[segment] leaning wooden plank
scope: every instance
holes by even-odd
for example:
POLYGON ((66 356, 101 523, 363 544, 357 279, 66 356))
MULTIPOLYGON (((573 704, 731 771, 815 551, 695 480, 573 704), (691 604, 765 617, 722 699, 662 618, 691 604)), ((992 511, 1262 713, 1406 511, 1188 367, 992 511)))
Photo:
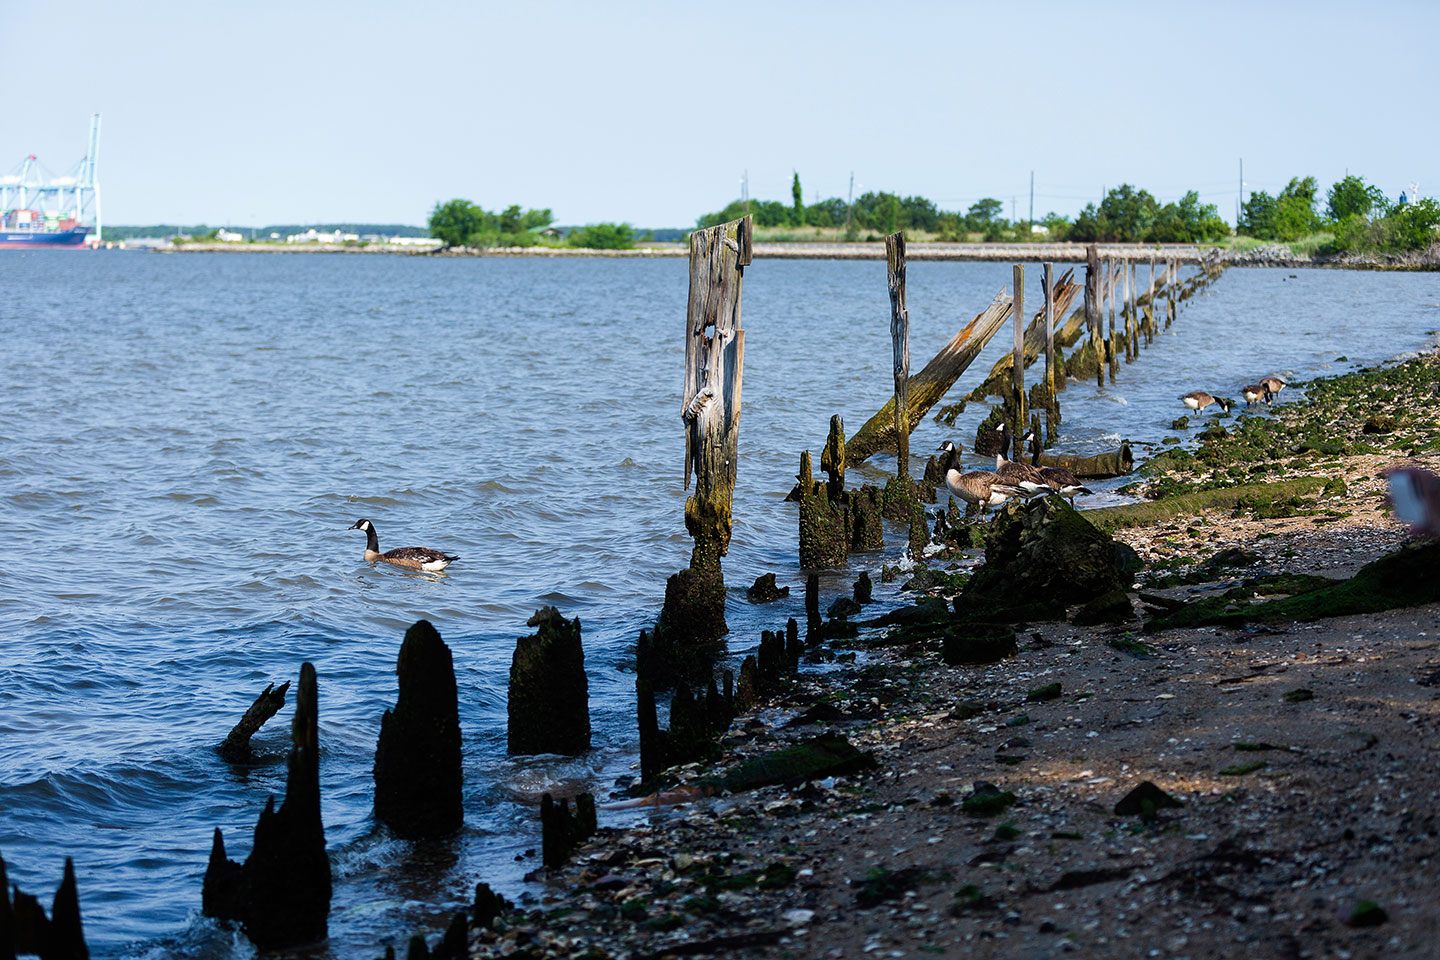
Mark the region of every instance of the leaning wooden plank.
MULTIPOLYGON (((908 428, 912 432, 926 414, 945 394, 970 365, 1010 315, 1012 303, 1010 296, 1002 289, 985 310, 962 329, 918 373, 908 379, 908 428)), ((893 396, 882 409, 872 416, 846 444, 847 461, 852 464, 861 462, 878 451, 894 449, 896 442, 895 421, 895 402, 893 396)))

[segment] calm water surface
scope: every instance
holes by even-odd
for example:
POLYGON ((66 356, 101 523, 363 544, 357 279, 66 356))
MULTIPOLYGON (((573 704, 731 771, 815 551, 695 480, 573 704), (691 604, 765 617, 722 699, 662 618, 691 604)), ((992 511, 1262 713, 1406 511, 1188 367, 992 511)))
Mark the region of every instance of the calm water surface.
MULTIPOLYGON (((319 670, 324 818, 337 882, 326 956, 350 956, 440 925, 482 878, 519 897, 539 839, 535 802, 543 789, 586 787, 604 795, 636 759, 631 644, 657 613, 665 577, 687 563, 679 406, 687 267, 682 260, 438 260, 400 257, 0 252, 0 533, 8 546, 0 572, 0 848, 14 882, 48 902, 67 854, 75 857, 90 948, 97 957, 247 956, 246 942, 197 916, 212 828, 223 827, 232 857, 244 857, 266 796, 282 792, 288 707, 255 740, 265 762, 244 770, 219 762, 214 747, 266 682, 293 679, 305 659, 319 670), (395 700, 394 661, 405 626, 423 616, 434 622, 455 653, 466 757, 466 833, 454 843, 410 844, 393 840, 371 822, 371 765, 381 712, 395 700), (529 615, 547 603, 583 620, 596 750, 582 760, 506 759, 504 721, 509 657, 529 615), (464 557, 443 576, 365 565, 357 517, 373 519, 383 547, 428 544, 464 557)), ((783 503, 803 448, 820 449, 832 412, 856 430, 890 392, 889 306, 883 262, 756 261, 743 292, 747 348, 734 538, 726 564, 734 654, 803 609, 793 504, 783 503), (743 602, 743 586, 768 570, 793 587, 791 601, 757 609, 743 602)), ((1270 372, 1301 378, 1378 361, 1433 341, 1440 324, 1440 276, 1411 274, 1236 269, 1183 308, 1178 323, 1111 387, 1071 384, 1059 449, 1085 452, 1162 438, 1190 388, 1228 394, 1270 372)), ((912 357, 917 368, 1010 279, 1008 264, 911 264, 912 357)), ((949 431, 927 420, 911 442, 920 457, 950 435, 968 444, 986 407, 973 404, 949 431)), ((961 397, 1010 343, 1002 334, 952 393, 961 397)), ((881 560, 869 555, 824 579, 832 593, 881 560)), ((879 456, 854 479, 882 481, 894 459, 879 456)), ((1038 305, 1038 268, 1026 300, 1038 305)))

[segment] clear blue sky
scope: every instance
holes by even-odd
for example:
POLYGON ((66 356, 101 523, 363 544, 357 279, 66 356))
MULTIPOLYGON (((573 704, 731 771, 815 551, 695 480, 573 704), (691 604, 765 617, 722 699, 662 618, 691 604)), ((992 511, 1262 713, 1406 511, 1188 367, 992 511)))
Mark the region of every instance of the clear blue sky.
POLYGON ((82 156, 89 114, 103 114, 100 172, 107 223, 424 222, 435 201, 464 196, 486 207, 549 206, 561 224, 625 219, 640 227, 684 226, 738 196, 740 175, 749 170, 751 197, 788 200, 792 169, 801 175, 805 198, 845 196, 852 170, 857 188, 922 194, 953 210, 992 195, 1026 216, 1030 171, 1035 171, 1036 211, 1072 215, 1106 187, 1129 181, 1168 201, 1193 188, 1232 219, 1241 156, 1248 188, 1277 191, 1294 175, 1314 174, 1324 189, 1349 170, 1395 196, 1413 179, 1426 195, 1440 194, 1440 2, 1158 3, 571 3, 52 2, 0 0, 1 174, 33 152, 55 173, 65 173, 82 156))

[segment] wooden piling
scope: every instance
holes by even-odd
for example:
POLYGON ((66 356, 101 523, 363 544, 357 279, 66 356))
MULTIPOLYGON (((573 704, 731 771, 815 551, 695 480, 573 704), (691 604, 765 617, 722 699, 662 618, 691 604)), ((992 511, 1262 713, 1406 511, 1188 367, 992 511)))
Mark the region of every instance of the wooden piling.
POLYGON ((1119 275, 1115 258, 1110 256, 1107 260, 1109 299, 1109 321, 1107 345, 1107 358, 1106 365, 1108 369, 1110 382, 1114 382, 1118 373, 1118 360, 1117 351, 1118 343, 1115 326, 1116 316, 1116 301, 1119 290, 1119 275))
POLYGON ((1095 352, 1096 364, 1097 386, 1103 387, 1105 379, 1105 355, 1102 345, 1103 304, 1101 297, 1100 263, 1097 245, 1092 243, 1086 247, 1087 263, 1085 289, 1085 305, 1091 345, 1095 352))
POLYGON ((1046 399, 1045 438, 1047 443, 1053 441, 1055 430, 1058 425, 1058 402, 1056 398, 1054 358, 1055 323, 1053 262, 1045 262, 1043 266, 1044 276, 1045 320, 1046 335, 1044 388, 1046 399))
POLYGON ((1026 420, 1026 398, 1024 388, 1024 337, 1025 317, 1023 304, 1024 284, 1024 266, 1016 263, 1013 267, 1013 307, 1011 312, 1013 331, 1013 350, 1012 385, 1014 409, 1013 436, 1017 438, 1023 436, 1026 420))
POLYGON ((1152 253, 1149 263, 1149 272, 1146 315, 1147 319, 1147 344, 1152 343, 1156 329, 1155 292, 1156 294, 1155 275, 1156 258, 1152 253))
POLYGON ((1132 363, 1136 357, 1135 316, 1136 304, 1133 262, 1127 261, 1120 266, 1125 282, 1125 286, 1124 333, 1126 340, 1126 363, 1132 363))
POLYGON ((1167 295, 1167 310, 1165 326, 1169 330, 1175 318, 1176 310, 1175 288, 1178 277, 1178 262, 1172 258, 1167 265, 1166 291, 1167 295))
POLYGON ((906 422, 909 406, 909 346, 908 342, 909 326, 905 287, 905 242, 903 232, 898 232, 886 237, 888 285, 892 310, 890 327, 892 339, 897 465, 897 476, 903 480, 909 478, 909 428, 906 422))
POLYGON ((685 375, 682 414, 686 427, 686 487, 693 467, 696 479, 695 492, 686 500, 685 524, 694 541, 690 568, 719 571, 721 557, 727 552, 732 529, 732 497, 736 476, 738 429, 745 334, 741 328, 741 293, 744 267, 751 263, 753 222, 748 216, 711 228, 690 233, 690 282, 687 314, 685 375))

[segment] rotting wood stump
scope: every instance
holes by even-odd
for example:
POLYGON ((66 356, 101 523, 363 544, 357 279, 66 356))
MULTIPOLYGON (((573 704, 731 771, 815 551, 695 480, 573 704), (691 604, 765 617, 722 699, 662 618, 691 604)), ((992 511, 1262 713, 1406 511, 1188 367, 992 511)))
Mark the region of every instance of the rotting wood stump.
POLYGON ((301 668, 292 729, 285 798, 277 811, 272 796, 257 821, 251 853, 243 865, 227 859, 222 833, 217 827, 202 890, 202 913, 219 920, 239 922, 250 940, 262 949, 315 943, 326 938, 332 885, 320 808, 317 681, 314 666, 306 661, 301 668))
POLYGON ((585 673, 580 619, 566 620, 555 607, 545 606, 528 620, 526 625, 537 628, 535 634, 518 639, 511 666, 508 696, 508 750, 510 754, 550 753, 573 756, 584 753, 590 747, 591 729, 588 707, 588 681, 585 673))
POLYGON ((457 689, 451 652, 429 621, 421 620, 408 628, 397 659, 398 697, 395 707, 383 713, 374 766, 376 819, 388 825, 396 835, 406 838, 435 838, 451 835, 463 825, 462 794, 463 777, 457 689))
POLYGON ((0 856, 0 959, 11 960, 18 955, 37 955, 44 960, 88 960, 88 947, 84 938, 73 859, 66 857, 62 880, 53 899, 49 917, 37 898, 9 885, 5 860, 0 856))

